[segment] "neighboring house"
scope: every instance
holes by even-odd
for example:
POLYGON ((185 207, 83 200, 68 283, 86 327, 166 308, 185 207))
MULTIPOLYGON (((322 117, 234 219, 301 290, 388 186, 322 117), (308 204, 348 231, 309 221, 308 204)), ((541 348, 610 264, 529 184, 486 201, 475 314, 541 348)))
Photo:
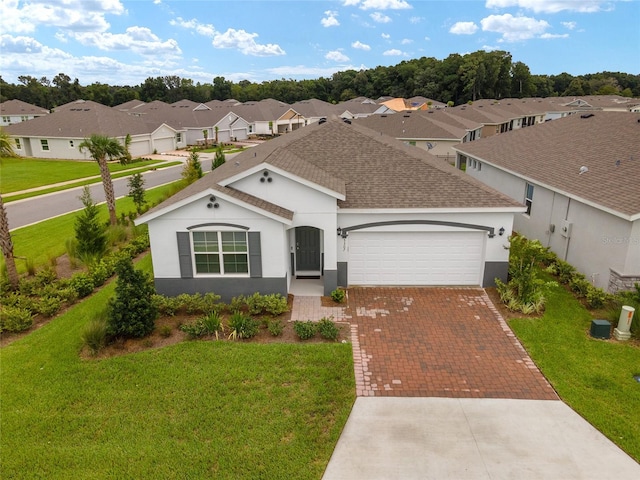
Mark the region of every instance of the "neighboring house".
POLYGON ((506 279, 509 253, 505 248, 515 214, 525 211, 521 203, 500 194, 420 149, 409 147, 384 134, 336 118, 318 122, 245 151, 137 219, 136 224, 148 224, 156 289, 164 295, 212 291, 226 299, 255 292, 288 294, 292 278, 322 277, 325 295, 342 285, 493 285, 496 278, 506 279))
POLYGON ((305 125, 317 122, 322 118, 327 118, 336 113, 337 109, 335 105, 316 99, 299 101, 291 105, 292 109, 302 115, 305 120, 305 125))
POLYGON ((337 115, 342 118, 348 119, 361 118, 376 114, 391 114, 395 113, 394 111, 385 105, 377 104, 374 100, 363 97, 358 97, 353 99, 339 103, 337 106, 337 115))
POLYGON ((245 140, 248 136, 248 123, 227 107, 222 105, 209 105, 186 100, 182 100, 171 104, 167 104, 163 102, 155 102, 135 108, 131 113, 158 122, 163 122, 175 129, 178 133, 177 142, 187 145, 204 144, 206 131, 206 141, 211 144, 218 142, 225 143, 237 140, 245 140))
POLYGON ((640 282, 640 116, 632 113, 598 111, 573 115, 530 128, 454 147, 458 151, 457 166, 466 165, 466 173, 527 206, 527 211, 515 218, 514 229, 528 237, 538 239, 560 257, 573 265, 597 286, 612 291, 631 288, 635 282, 640 282))
POLYGON ((428 115, 426 111, 407 111, 402 113, 374 115, 364 118, 353 120, 358 124, 393 137, 409 145, 429 151, 433 155, 448 160, 453 164, 455 157, 455 152, 452 147, 467 140, 468 131, 461 125, 452 125, 441 120, 451 120, 451 117, 442 111, 438 111, 428 115))
POLYGON ((3 127, 40 117, 50 114, 49 110, 22 101, 13 99, 0 103, 0 126, 3 127))
POLYGON ((265 99, 258 102, 248 102, 228 106, 232 111, 241 117, 249 124, 249 135, 276 135, 286 133, 304 126, 305 120, 303 116, 292 110, 289 104, 272 99, 265 99))
POLYGON ((176 141, 177 131, 160 121, 146 120, 91 101, 79 100, 56 108, 54 113, 25 122, 5 127, 6 133, 14 139, 16 152, 21 156, 43 158, 68 159, 89 159, 89 152, 79 152, 78 145, 86 138, 93 134, 99 134, 117 138, 123 144, 127 135, 131 136, 130 152, 133 157, 147 155, 156 151, 160 153, 186 146, 176 141))

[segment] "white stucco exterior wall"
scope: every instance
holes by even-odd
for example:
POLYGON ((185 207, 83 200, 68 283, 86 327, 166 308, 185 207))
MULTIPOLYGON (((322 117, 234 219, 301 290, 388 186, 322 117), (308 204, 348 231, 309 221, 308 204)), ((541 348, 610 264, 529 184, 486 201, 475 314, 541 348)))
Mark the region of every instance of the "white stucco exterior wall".
MULTIPOLYGON (((148 222, 149 228, 154 274, 155 278, 180 278, 180 271, 176 231, 187 231, 188 227, 209 223, 229 223, 249 227, 249 231, 261 231, 262 268, 264 277, 282 278, 287 274, 288 259, 282 246, 287 244, 285 225, 253 211, 231 203, 216 197, 219 208, 207 208, 209 194, 192 203, 176 209, 162 216, 148 222)), ((197 231, 245 231, 225 226, 210 226, 193 229, 197 231)))

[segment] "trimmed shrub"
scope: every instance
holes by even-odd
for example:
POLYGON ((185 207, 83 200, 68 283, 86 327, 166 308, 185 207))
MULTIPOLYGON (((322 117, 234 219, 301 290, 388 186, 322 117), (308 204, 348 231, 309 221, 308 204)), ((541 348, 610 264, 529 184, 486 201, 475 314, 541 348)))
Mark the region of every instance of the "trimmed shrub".
POLYGON ((252 338, 259 332, 259 322, 249 316, 242 313, 243 312, 236 311, 230 316, 228 323, 231 332, 229 336, 230 339, 247 339, 252 338))
POLYGON ((57 297, 53 296, 46 296, 41 298, 36 304, 36 311, 41 314, 47 317, 53 317, 60 309, 62 304, 61 300, 57 297))
POLYGON ((73 275, 70 282, 70 287, 74 289, 77 293, 80 298, 84 298, 93 292, 94 288, 94 284, 93 279, 89 274, 83 273, 78 273, 73 275))
POLYGON ((137 338, 144 337, 153 331, 157 311, 151 297, 155 292, 153 285, 147 275, 143 272, 134 268, 130 259, 123 259, 115 266, 118 277, 115 289, 115 297, 110 300, 108 306, 108 324, 107 331, 110 336, 126 338, 130 337, 137 338))
POLYGON ((5 305, 0 308, 0 332, 6 331, 16 333, 28 330, 33 324, 33 317, 30 310, 23 308, 7 306, 5 305))
POLYGON ((269 319, 267 322, 267 328, 269 332, 271 335, 276 337, 282 334, 284 329, 284 325, 282 320, 280 319, 269 319))
POLYGON ((319 333, 322 338, 335 341, 338 338, 340 331, 339 327, 329 318, 322 318, 318 323, 317 327, 319 333))
POLYGON ((602 289, 595 287, 591 285, 586 294, 586 299, 587 307, 591 309, 598 309, 604 307, 605 303, 610 302, 613 297, 602 289))
POLYGON ((274 317, 286 312, 288 309, 287 299, 280 294, 273 294, 269 295, 265 295, 262 300, 262 306, 264 311, 274 317))
POLYGON ((577 297, 585 297, 590 289, 593 287, 583 274, 576 273, 569 283, 570 289, 575 293, 577 297))
POLYGON ((343 303, 345 299, 346 295, 345 291, 341 289, 337 289, 331 292, 331 298, 337 303, 343 303))
POLYGON ((180 301, 178 297, 167 297, 163 295, 157 294, 152 294, 152 302, 155 307, 160 314, 166 316, 174 316, 181 307, 180 301))
POLYGON ((298 337, 302 340, 306 340, 312 338, 316 333, 318 328, 317 324, 309 320, 305 322, 301 321, 294 321, 293 326, 294 331, 298 337))

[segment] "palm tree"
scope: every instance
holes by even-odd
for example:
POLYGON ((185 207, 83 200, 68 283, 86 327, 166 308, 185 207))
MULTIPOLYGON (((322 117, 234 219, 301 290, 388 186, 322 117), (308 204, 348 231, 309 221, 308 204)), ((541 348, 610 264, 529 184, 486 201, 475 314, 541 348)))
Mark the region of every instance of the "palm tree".
POLYGON ((9 229, 8 220, 2 199, 0 195, 0 245, 5 261, 7 271, 8 279, 13 289, 17 289, 19 279, 14 257, 13 252, 13 245, 9 229))
POLYGON ((116 225, 117 221, 115 206, 115 196, 110 173, 107 162, 109 160, 120 160, 126 153, 125 147, 114 138, 97 134, 92 134, 89 138, 85 138, 83 142, 78 146, 81 152, 87 150, 92 158, 97 161, 99 166, 111 225, 116 225))
POLYGON ((14 149, 13 151, 13 146, 11 138, 5 131, 0 128, 0 157, 15 157, 16 155, 14 149))

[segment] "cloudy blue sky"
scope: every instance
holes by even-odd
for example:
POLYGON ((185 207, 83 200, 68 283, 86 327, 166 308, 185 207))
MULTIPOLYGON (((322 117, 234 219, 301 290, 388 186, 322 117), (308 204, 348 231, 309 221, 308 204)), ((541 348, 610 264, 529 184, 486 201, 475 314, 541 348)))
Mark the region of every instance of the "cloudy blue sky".
POLYGON ((609 70, 640 74, 640 0, 460 0, 438 1, 402 0, 263 0, 259 1, 159 0, 0 0, 0 74, 5 81, 15 83, 20 75, 52 78, 59 73, 64 73, 86 85, 95 82, 117 85, 138 85, 148 77, 174 75, 200 82, 211 82, 216 75, 237 82, 245 79, 255 82, 282 78, 293 79, 328 77, 337 71, 394 65, 402 61, 425 56, 442 59, 453 53, 465 54, 482 49, 510 51, 514 60, 526 63, 534 74, 557 74, 565 72, 575 75, 609 70))

